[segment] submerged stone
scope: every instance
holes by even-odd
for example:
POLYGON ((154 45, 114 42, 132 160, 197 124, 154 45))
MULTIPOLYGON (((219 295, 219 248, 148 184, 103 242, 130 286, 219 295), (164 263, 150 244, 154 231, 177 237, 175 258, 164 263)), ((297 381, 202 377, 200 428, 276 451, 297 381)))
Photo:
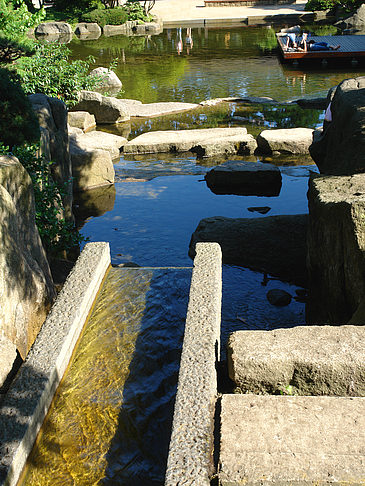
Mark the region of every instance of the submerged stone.
POLYGON ((271 164, 256 162, 234 161, 230 161, 213 168, 206 174, 205 178, 207 185, 212 192, 216 194, 228 194, 266 196, 278 196, 280 192, 282 183, 281 173, 279 168, 271 164))

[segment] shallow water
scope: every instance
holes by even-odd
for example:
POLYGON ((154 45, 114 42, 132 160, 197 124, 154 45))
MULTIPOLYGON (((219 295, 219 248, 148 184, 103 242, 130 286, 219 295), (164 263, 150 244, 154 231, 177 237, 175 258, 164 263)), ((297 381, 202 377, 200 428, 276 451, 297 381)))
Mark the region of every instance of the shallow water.
POLYGON ((248 208, 268 205, 270 209, 266 216, 285 214, 299 214, 308 213, 306 196, 309 171, 316 171, 316 166, 281 167, 283 184, 279 197, 238 196, 232 195, 216 195, 211 192, 203 178, 209 167, 195 163, 195 158, 187 158, 183 156, 166 156, 161 160, 157 160, 155 155, 149 164, 146 159, 129 161, 123 159, 115 166, 119 182, 113 188, 96 191, 95 198, 92 190, 83 195, 83 205, 88 196, 89 216, 81 232, 92 241, 108 240, 111 247, 112 262, 117 264, 132 261, 142 266, 185 266, 191 264, 188 252, 190 238, 201 219, 214 216, 224 216, 234 218, 266 217, 256 212, 251 212, 248 208), (184 175, 176 175, 180 169, 184 175), (99 216, 93 217, 92 211, 99 216))
MULTIPOLYGON (((170 435, 191 273, 191 269, 162 269, 114 268, 109 273, 76 350, 73 360, 64 377, 36 444, 27 463, 27 469, 20 484, 24 486, 90 485, 163 486, 170 435)), ((272 329, 304 321, 304 305, 294 301, 283 310, 271 307, 266 298, 266 292, 271 288, 282 288, 294 294, 295 287, 272 280, 262 286, 262 275, 242 268, 224 265, 223 271, 222 344, 226 342, 229 331, 241 329, 272 329)))

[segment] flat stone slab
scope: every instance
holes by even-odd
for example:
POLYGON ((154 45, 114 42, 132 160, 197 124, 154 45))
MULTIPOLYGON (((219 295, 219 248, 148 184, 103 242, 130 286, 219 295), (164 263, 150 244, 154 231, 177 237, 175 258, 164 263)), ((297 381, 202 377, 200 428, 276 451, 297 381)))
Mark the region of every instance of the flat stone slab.
POLYGON ((142 134, 126 144, 123 150, 126 153, 136 154, 147 153, 172 152, 183 152, 190 151, 195 152, 200 156, 209 156, 221 154, 227 154, 241 153, 250 154, 256 149, 256 142, 252 136, 247 134, 246 128, 214 128, 212 129, 201 129, 174 131, 157 131, 142 134))
POLYGON ((262 131, 257 138, 258 150, 263 153, 271 153, 275 152, 295 154, 309 154, 309 146, 311 145, 313 138, 313 130, 308 128, 293 128, 291 129, 275 129, 262 131))
POLYGON ((194 249, 197 242, 218 242, 222 249, 223 263, 243 266, 276 276, 283 280, 305 286, 307 282, 306 257, 307 252, 306 239, 308 215, 283 215, 281 216, 270 216, 263 218, 230 218, 218 216, 201 220, 191 238, 189 249, 189 256, 194 259, 194 249))
POLYGON ((127 139, 123 137, 105 132, 99 131, 92 131, 84 134, 81 130, 75 129, 69 130, 70 139, 71 143, 76 145, 80 148, 89 151, 95 150, 97 149, 106 151, 110 153, 112 159, 118 158, 120 154, 120 151, 125 144, 127 143, 127 139))
POLYGON ((223 486, 262 485, 300 486, 304 485, 335 484, 358 485, 364 484, 365 456, 365 398, 339 397, 224 395, 222 399, 219 484, 223 486))
POLYGON ((279 168, 271 164, 257 162, 235 161, 227 161, 227 162, 210 170, 205 177, 207 185, 213 193, 218 194, 257 195, 255 196, 278 196, 280 192, 282 183, 281 173, 279 168))
POLYGON ((299 395, 365 396, 365 328, 361 326, 349 326, 301 326, 289 329, 279 329, 271 331, 238 331, 230 335, 228 343, 228 360, 229 376, 244 393, 287 393, 299 395))
POLYGON ((161 103, 138 104, 133 104, 128 107, 131 117, 155 117, 172 113, 185 111, 197 108, 199 104, 186 103, 180 102, 159 102, 161 103))

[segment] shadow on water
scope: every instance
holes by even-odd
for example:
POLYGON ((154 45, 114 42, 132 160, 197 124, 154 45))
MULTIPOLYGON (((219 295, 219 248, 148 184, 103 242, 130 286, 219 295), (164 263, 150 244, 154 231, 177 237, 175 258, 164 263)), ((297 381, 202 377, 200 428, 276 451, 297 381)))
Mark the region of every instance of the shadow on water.
MULTIPOLYGON (((118 426, 106 457, 107 461, 106 474, 101 484, 109 485, 120 484, 126 486, 154 486, 163 485, 170 437, 179 366, 191 273, 190 269, 151 270, 150 288, 146 295, 146 304, 138 335, 132 360, 129 366, 129 374, 123 390, 123 402, 119 413, 118 426)), ((134 273, 139 270, 129 270, 134 273)))

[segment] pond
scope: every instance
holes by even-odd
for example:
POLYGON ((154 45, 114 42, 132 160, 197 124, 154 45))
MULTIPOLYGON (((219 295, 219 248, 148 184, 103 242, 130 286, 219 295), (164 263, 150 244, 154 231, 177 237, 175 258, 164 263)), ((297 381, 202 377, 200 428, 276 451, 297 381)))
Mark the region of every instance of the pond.
MULTIPOLYGON (((201 219, 214 216, 238 218, 261 218, 273 215, 307 213, 307 189, 309 172, 317 170, 308 156, 248 157, 253 163, 257 160, 271 162, 280 167, 283 183, 279 197, 214 195, 205 184, 204 176, 211 167, 224 162, 225 158, 201 159, 188 153, 122 157, 115 163, 116 181, 114 185, 76 195, 74 210, 82 234, 93 241, 110 241, 113 265, 132 262, 145 268, 113 268, 106 281, 65 378, 31 457, 23 484, 79 484, 163 485, 167 453, 192 262, 188 255, 190 238, 201 219), (260 207, 266 207, 266 215, 256 211, 260 207)), ((75 39, 71 44, 74 58, 96 57, 96 65, 107 66, 118 56, 117 74, 123 82, 124 92, 119 96, 148 102, 167 101, 198 102, 217 97, 270 96, 282 102, 298 98, 323 96, 344 78, 362 75, 361 69, 325 70, 320 67, 305 70, 281 65, 277 56, 269 50, 273 45, 273 29, 266 28, 192 29, 193 44, 186 45, 186 29, 170 29, 157 36, 128 38, 121 36, 82 42, 75 39), (183 46, 181 53, 176 49, 181 36, 183 46)), ((132 138, 146 131, 233 126, 245 126, 254 137, 264 128, 316 127, 322 125, 323 111, 304 110, 295 105, 250 105, 231 102, 212 107, 205 106, 191 112, 150 119, 135 119, 123 124, 97 128, 132 138)), ((281 288, 294 296, 296 287, 245 268, 223 265, 222 356, 229 331, 241 329, 275 329, 304 323, 304 304, 294 299, 284 308, 270 306, 265 295, 270 288, 281 288)))
POLYGON ((74 58, 84 58, 89 55, 95 56, 96 66, 108 66, 118 58, 116 73, 123 83, 122 97, 136 99, 145 103, 167 101, 196 102, 218 97, 245 96, 268 96, 281 101, 305 97, 325 96, 328 89, 337 84, 344 78, 355 77, 365 74, 364 68, 354 68, 349 63, 340 68, 323 68, 320 64, 304 67, 295 67, 281 64, 278 55, 270 50, 276 46, 274 29, 266 27, 255 27, 225 28, 192 28, 193 47, 186 45, 186 29, 169 29, 156 36, 141 36, 129 38, 125 36, 102 37, 98 40, 90 41, 73 40, 70 45, 74 58), (181 35, 184 50, 179 54, 177 47, 181 35))

